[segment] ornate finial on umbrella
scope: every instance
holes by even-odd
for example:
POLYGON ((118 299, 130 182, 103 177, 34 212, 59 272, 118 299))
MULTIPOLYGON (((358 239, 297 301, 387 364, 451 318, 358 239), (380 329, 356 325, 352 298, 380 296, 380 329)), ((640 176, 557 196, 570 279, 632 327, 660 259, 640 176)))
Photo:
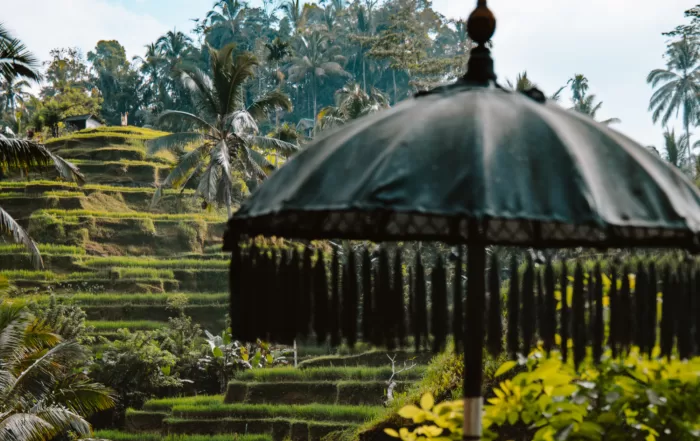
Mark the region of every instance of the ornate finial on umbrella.
POLYGON ((479 0, 476 9, 471 14, 467 22, 467 29, 469 37, 475 42, 482 46, 486 44, 491 39, 495 32, 496 24, 495 15, 488 9, 486 0, 479 0))
POLYGON ((488 8, 485 0, 478 0, 477 7, 468 18, 467 25, 467 31, 470 39, 478 44, 475 48, 471 50, 467 73, 465 74, 464 79, 471 82, 483 83, 487 83, 496 79, 493 67, 493 61, 490 55, 490 50, 486 47, 486 43, 491 39, 495 32, 496 24, 496 20, 493 14, 488 8))

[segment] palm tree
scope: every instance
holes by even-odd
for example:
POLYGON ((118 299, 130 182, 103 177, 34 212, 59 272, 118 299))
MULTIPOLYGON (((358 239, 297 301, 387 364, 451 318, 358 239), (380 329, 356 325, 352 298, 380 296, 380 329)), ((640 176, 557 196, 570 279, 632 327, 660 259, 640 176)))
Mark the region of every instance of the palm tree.
POLYGON ((567 81, 567 85, 570 85, 572 92, 572 101, 576 104, 582 100, 586 95, 589 89, 589 85, 587 77, 582 74, 575 74, 573 78, 572 78, 567 81))
POLYGON ((164 35, 159 38, 156 42, 156 45, 162 55, 169 60, 178 60, 186 54, 192 42, 191 38, 180 31, 175 30, 169 31, 164 35))
POLYGON ((74 373, 74 367, 88 355, 77 342, 65 341, 44 323, 32 318, 23 303, 1 301, 0 306, 0 440, 45 441, 70 430, 81 436, 91 435, 91 428, 85 418, 96 412, 112 408, 114 401, 109 390, 100 384, 92 383, 84 373, 74 373))
POLYGON ((285 0, 280 4, 279 8, 284 14, 292 26, 292 30, 296 33, 304 26, 307 18, 308 9, 305 6, 303 0, 285 0))
MULTIPOLYGON (((85 179, 76 166, 52 153, 43 145, 29 140, 10 138, 0 133, 0 167, 6 170, 20 170, 24 171, 40 167, 53 166, 62 178, 82 184, 85 179)), ((29 252, 35 267, 42 268, 43 264, 38 247, 25 231, 7 212, 0 208, 0 234, 11 237, 17 243, 24 245, 29 252)))
POLYGON ((204 31, 207 36, 207 40, 215 47, 219 47, 228 42, 234 41, 239 42, 247 41, 247 37, 243 28, 243 24, 247 8, 245 3, 242 3, 237 0, 218 0, 212 9, 207 14, 204 21, 204 31))
MULTIPOLYGON (((594 119, 596 119, 597 112, 602 108, 603 102, 596 102, 596 94, 591 94, 583 97, 572 109, 581 113, 589 116, 594 119)), ((606 125, 615 124, 622 121, 618 118, 610 118, 599 122, 606 125)))
POLYGON ((377 89, 372 89, 369 94, 365 93, 360 85, 354 82, 347 84, 335 93, 336 106, 323 108, 318 116, 318 125, 321 130, 344 124, 349 121, 389 108, 389 99, 377 89))
MULTIPOLYGON (((517 74, 514 85, 510 80, 506 80, 506 85, 511 89, 520 92, 525 92, 533 88, 537 88, 537 85, 529 79, 527 71, 517 74)), ((557 102, 560 100, 561 93, 566 87, 564 86, 559 89, 552 95, 547 99, 557 102)))
MULTIPOLYGON (((596 97, 594 94, 588 95, 589 87, 589 83, 587 77, 582 74, 576 74, 573 78, 569 79, 566 84, 570 86, 572 93, 572 101, 574 105, 571 109, 595 119, 598 111, 602 108, 603 102, 596 102, 596 97)), ((619 123, 621 119, 615 118, 610 118, 600 122, 603 124, 607 125, 619 123)), ((558 96, 562 89, 561 89, 554 95, 558 96)))
POLYGON ((664 159, 671 164, 680 169, 685 169, 689 162, 690 158, 689 139, 687 135, 683 135, 678 138, 676 137, 675 130, 666 130, 664 133, 664 141, 666 153, 664 159))
POLYGON ((652 118, 655 123, 660 119, 663 126, 666 126, 671 117, 682 111, 682 117, 685 136, 690 140, 689 126, 695 121, 700 110, 700 85, 698 81, 700 77, 700 51, 696 43, 687 37, 683 37, 680 41, 670 44, 667 53, 668 61, 666 69, 656 69, 650 72, 646 80, 654 88, 663 83, 654 93, 650 99, 649 110, 653 111, 652 118))
POLYGON ((11 113, 13 118, 18 105, 23 105, 30 95, 27 89, 31 86, 27 80, 17 77, 16 77, 5 80, 0 80, 0 97, 1 95, 0 109, 3 109, 11 113))
POLYGON ((518 73, 516 77, 515 84, 513 84, 510 80, 506 80, 506 83, 509 88, 516 91, 523 92, 531 89, 537 86, 530 80, 528 76, 527 71, 523 71, 522 73, 518 73))
POLYGON ((138 61, 140 65, 139 70, 147 79, 147 86, 151 95, 154 100, 158 100, 163 95, 162 86, 162 70, 165 62, 164 58, 160 55, 160 50, 155 42, 145 46, 146 48, 146 52, 145 57, 136 56, 132 57, 134 61, 138 61))
POLYGON ((161 195, 161 188, 182 188, 203 167, 194 197, 200 196, 208 203, 218 202, 225 204, 230 216, 235 175, 240 172, 249 180, 262 180, 273 166, 258 149, 264 150, 269 149, 289 154, 297 150, 297 146, 275 139, 258 135, 257 121, 267 117, 269 113, 278 108, 291 109, 291 103, 288 97, 278 89, 272 90, 249 105, 245 104, 244 83, 253 76, 254 69, 259 63, 252 54, 245 52, 234 55, 235 44, 229 44, 218 50, 209 47, 211 62, 211 76, 196 68, 184 68, 182 74, 182 80, 195 97, 201 110, 200 115, 179 111, 164 111, 159 120, 175 119, 191 124, 194 130, 168 135, 150 142, 151 152, 166 148, 181 149, 183 145, 191 143, 196 145, 194 149, 184 152, 179 162, 155 193, 153 203, 157 202, 161 195))
POLYGON ((37 81, 41 79, 41 75, 39 71, 39 61, 29 52, 21 41, 11 36, 10 32, 0 22, 0 75, 7 81, 19 76, 37 81))
POLYGON ((295 82, 306 80, 310 83, 310 89, 312 94, 313 110, 313 116, 315 120, 317 113, 317 94, 319 82, 330 76, 351 76, 341 65, 346 60, 341 54, 341 49, 337 46, 332 45, 328 36, 315 29, 309 36, 300 36, 297 40, 296 50, 290 64, 290 81, 295 82))

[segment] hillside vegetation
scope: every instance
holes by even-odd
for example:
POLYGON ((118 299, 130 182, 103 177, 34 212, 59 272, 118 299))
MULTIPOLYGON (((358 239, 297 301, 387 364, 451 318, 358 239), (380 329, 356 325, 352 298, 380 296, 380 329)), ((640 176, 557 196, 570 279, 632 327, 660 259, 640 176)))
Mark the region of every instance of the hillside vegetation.
POLYGON ((25 250, 17 245, 1 244, 0 275, 10 281, 17 294, 30 295, 39 302, 48 302, 51 293, 61 302, 78 305, 85 311, 96 334, 110 336, 119 328, 153 329, 175 314, 169 308, 171 298, 187 299, 184 310, 206 329, 217 331, 222 328, 227 306, 227 256, 219 251, 226 216, 215 209, 203 210, 200 203, 192 199, 192 189, 179 192, 166 190, 159 204, 152 208, 151 202, 156 186, 169 171, 176 158, 168 153, 148 156, 145 142, 168 133, 138 127, 102 127, 81 131, 48 141, 46 145, 54 152, 78 165, 88 181, 82 186, 61 181, 51 173, 11 177, 0 182, 0 197, 3 207, 24 226, 39 245, 45 266, 41 271, 35 270, 25 250))

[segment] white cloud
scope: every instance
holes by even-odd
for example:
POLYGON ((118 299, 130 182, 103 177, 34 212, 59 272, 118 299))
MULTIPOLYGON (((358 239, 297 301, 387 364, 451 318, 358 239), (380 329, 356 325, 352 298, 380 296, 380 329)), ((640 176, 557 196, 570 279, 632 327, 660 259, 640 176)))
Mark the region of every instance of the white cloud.
POLYGON ((58 47, 79 47, 85 54, 94 48, 99 40, 118 40, 126 49, 128 57, 144 53, 143 46, 154 40, 167 31, 169 27, 151 16, 133 12, 118 4, 111 4, 104 0, 34 0, 30 2, 13 0, 0 0, 0 8, 4 17, 12 17, 12 20, 4 20, 13 33, 22 40, 31 51, 42 60, 48 59, 50 49, 58 47))

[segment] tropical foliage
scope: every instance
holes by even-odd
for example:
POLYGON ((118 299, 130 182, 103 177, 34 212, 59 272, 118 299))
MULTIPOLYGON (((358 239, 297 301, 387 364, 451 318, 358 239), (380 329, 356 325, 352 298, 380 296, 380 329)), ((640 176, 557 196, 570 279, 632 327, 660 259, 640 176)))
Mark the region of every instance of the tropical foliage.
POLYGON ((209 203, 219 203, 226 206, 230 216, 236 182, 242 176, 247 182, 263 179, 274 166, 267 159, 264 152, 271 151, 287 155, 297 150, 295 145, 281 140, 260 135, 257 123, 279 108, 291 110, 291 103, 286 95, 277 88, 247 104, 243 91, 243 85, 253 74, 253 70, 259 63, 251 53, 234 54, 235 44, 230 44, 219 50, 209 47, 211 62, 211 76, 199 69, 184 68, 181 75, 183 83, 193 92, 198 109, 198 115, 182 111, 168 110, 160 115, 159 122, 174 119, 190 125, 190 130, 158 138, 151 143, 151 153, 164 148, 179 149, 181 154, 180 161, 154 195, 154 203, 159 199, 163 187, 181 188, 196 175, 198 180, 195 194, 209 203), (196 146, 185 151, 182 146, 191 143, 196 146))
POLYGON ((91 427, 85 418, 96 412, 111 408, 114 402, 110 391, 102 385, 92 382, 86 375, 76 368, 87 359, 88 353, 79 343, 64 339, 52 329, 49 323, 31 316, 25 304, 0 301, 0 440, 40 441, 51 439, 64 432, 71 431, 79 435, 86 436, 91 434, 91 427))
MULTIPOLYGON (((493 390, 484 409, 482 421, 486 439, 541 440, 623 440, 632 439, 680 441, 696 439, 700 423, 700 409, 697 405, 700 394, 700 360, 680 361, 655 358, 649 361, 633 351, 622 361, 607 361, 597 368, 589 367, 577 372, 556 354, 549 358, 536 351, 528 358, 517 362, 505 362, 495 374, 502 380, 493 390)), ((407 441, 420 439, 461 440, 463 436, 463 400, 436 404, 432 394, 425 394, 420 401, 420 406, 408 405, 399 410, 400 416, 411 420, 417 427, 384 430, 391 436, 407 441)))

